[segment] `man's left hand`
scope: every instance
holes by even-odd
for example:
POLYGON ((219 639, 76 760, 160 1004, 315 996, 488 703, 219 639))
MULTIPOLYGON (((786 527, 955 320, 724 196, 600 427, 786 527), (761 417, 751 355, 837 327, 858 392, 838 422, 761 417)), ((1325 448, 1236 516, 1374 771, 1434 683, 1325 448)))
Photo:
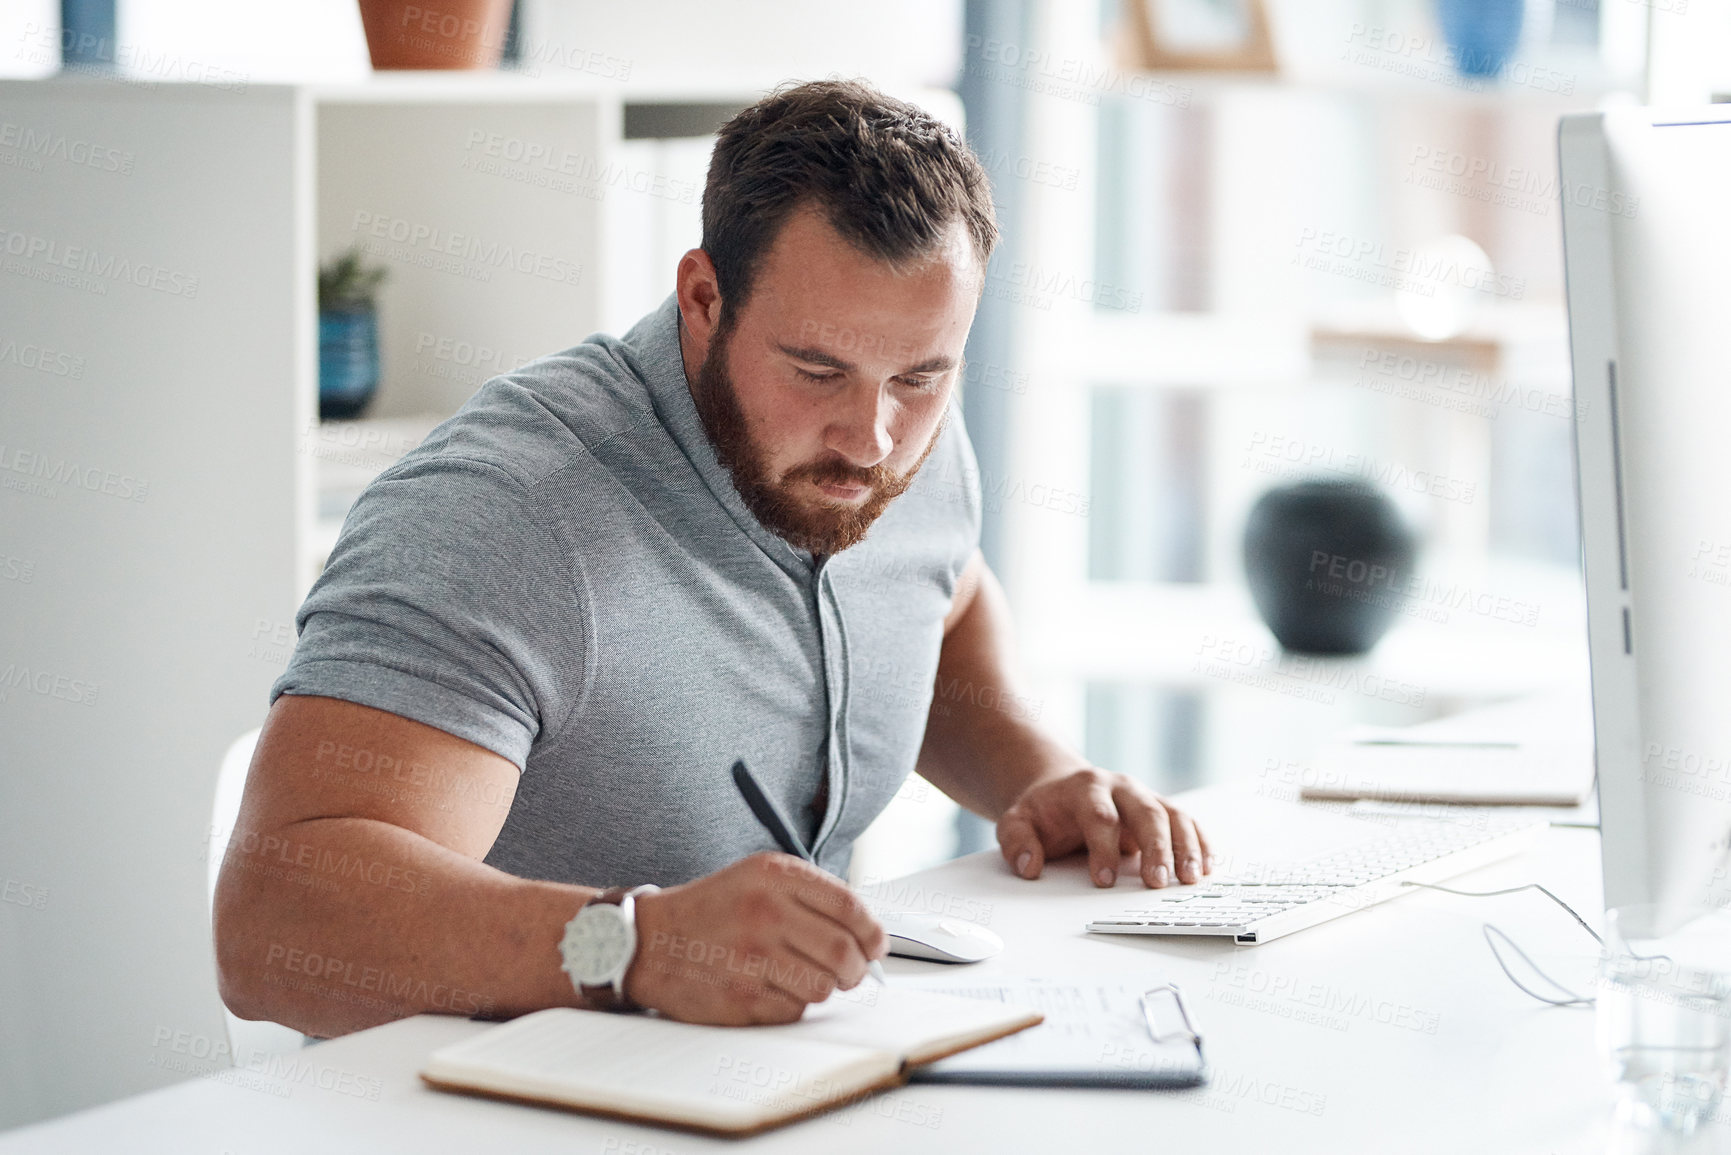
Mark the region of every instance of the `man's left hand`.
POLYGON ((1004 858, 1018 877, 1038 878, 1047 860, 1087 848, 1090 876, 1098 887, 1114 886, 1123 857, 1141 852, 1141 876, 1146 886, 1160 888, 1173 881, 1189 883, 1199 882, 1211 867, 1209 845, 1192 819, 1172 804, 1126 776, 1090 767, 1037 783, 1025 790, 997 821, 997 835, 1004 858))

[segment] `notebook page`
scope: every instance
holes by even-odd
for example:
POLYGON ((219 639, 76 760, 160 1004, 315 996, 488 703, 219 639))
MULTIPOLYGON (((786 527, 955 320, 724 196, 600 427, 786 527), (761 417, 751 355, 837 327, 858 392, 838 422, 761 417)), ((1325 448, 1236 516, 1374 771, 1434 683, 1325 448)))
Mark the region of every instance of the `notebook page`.
POLYGON ((916 1064, 969 1043, 1031 1026, 1039 1021, 1038 1010, 912 989, 899 983, 885 987, 869 979, 850 991, 837 992, 823 1003, 809 1006, 801 1020, 793 1024, 748 1028, 753 1032, 782 1038, 843 1043, 900 1054, 916 1064))

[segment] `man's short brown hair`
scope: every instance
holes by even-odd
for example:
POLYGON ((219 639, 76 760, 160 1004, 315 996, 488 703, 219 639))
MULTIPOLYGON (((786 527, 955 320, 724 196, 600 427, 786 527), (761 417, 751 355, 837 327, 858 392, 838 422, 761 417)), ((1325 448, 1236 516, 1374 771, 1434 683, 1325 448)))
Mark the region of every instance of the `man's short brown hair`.
POLYGON ((953 130, 917 106, 886 96, 860 81, 829 80, 784 86, 732 117, 722 128, 710 162, 702 205, 702 246, 715 267, 726 323, 749 297, 762 258, 795 208, 813 202, 836 231, 867 255, 895 264, 930 253, 955 220, 966 225, 982 274, 998 235, 988 176, 974 153, 953 130))

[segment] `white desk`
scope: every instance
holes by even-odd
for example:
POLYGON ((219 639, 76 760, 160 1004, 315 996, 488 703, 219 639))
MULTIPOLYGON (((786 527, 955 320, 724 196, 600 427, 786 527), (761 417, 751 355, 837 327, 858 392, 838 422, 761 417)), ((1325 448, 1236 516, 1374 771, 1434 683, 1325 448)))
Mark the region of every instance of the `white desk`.
MULTIPOLYGON (((928 906, 965 902, 1007 940, 1006 952, 966 973, 1035 974, 1146 969, 1182 983, 1214 1068, 1211 1086, 1186 1093, 909 1086, 844 1111, 744 1141, 752 1152, 1019 1152, 1023 1151, 1510 1152, 1605 1151, 1608 1090, 1595 1058, 1592 1011, 1547 1008, 1519 993, 1496 968, 1480 932, 1483 921, 1494 921, 1558 976, 1583 983, 1596 948, 1565 913, 1534 892, 1496 899, 1467 899, 1423 891, 1259 947, 1081 933, 1084 918, 1129 904, 1140 884, 1128 879, 1108 894, 1089 886, 1079 862, 1065 862, 1033 884, 1010 876, 993 853, 958 860, 907 879, 902 901, 928 906)), ((117 1151, 190 1153, 465 1152, 657 1154, 743 1148, 741 1143, 433 1092, 414 1073, 430 1049, 485 1028, 462 1018, 420 1016, 317 1045, 296 1055, 306 1073, 292 1084, 235 1070, 236 1085, 203 1078, 0 1136, 0 1153, 117 1151)), ((1529 854, 1462 877, 1455 885, 1474 890, 1541 881, 1593 920, 1600 902, 1596 831, 1552 828, 1529 854)), ((1266 800, 1213 790, 1191 796, 1221 850, 1249 855, 1279 848, 1280 832, 1267 829, 1266 800)), ((890 974, 930 973, 935 965, 892 958, 890 974)))

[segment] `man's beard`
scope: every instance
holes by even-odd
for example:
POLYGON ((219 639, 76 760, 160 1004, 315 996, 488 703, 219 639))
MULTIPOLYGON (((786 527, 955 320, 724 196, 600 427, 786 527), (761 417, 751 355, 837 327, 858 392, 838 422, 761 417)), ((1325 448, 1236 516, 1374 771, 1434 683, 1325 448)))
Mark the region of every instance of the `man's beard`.
POLYGON ((751 436, 726 362, 733 327, 724 322, 716 331, 699 370, 694 400, 702 423, 721 464, 727 468, 744 503, 761 524, 791 544, 820 556, 832 555, 857 544, 892 501, 906 490, 937 442, 948 420, 948 408, 917 462, 904 473, 898 474, 881 464, 868 468, 854 467, 839 459, 795 465, 778 482, 772 478, 761 446, 751 436), (859 504, 822 505, 800 497, 795 487, 801 482, 870 486, 870 494, 859 504))

